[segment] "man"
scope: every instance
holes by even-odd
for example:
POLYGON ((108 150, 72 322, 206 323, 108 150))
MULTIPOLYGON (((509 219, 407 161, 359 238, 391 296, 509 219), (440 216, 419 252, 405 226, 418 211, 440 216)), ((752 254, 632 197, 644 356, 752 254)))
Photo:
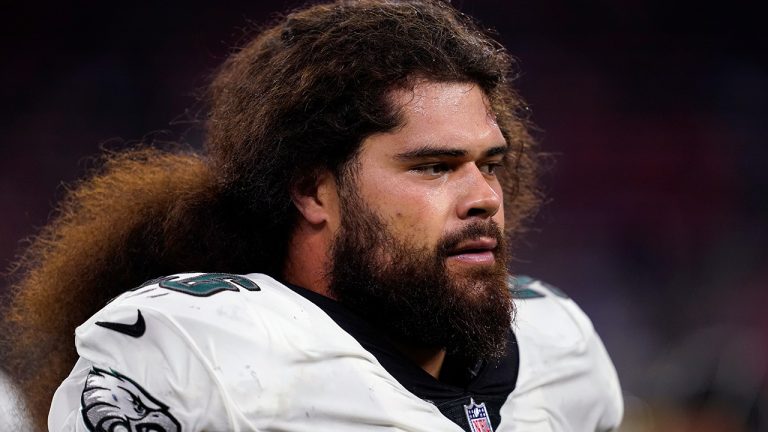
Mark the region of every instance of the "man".
MULTIPOLYGON (((588 320, 569 299, 539 283, 507 276, 507 235, 516 234, 537 203, 534 145, 526 131, 523 103, 508 86, 511 61, 507 53, 448 5, 434 1, 355 1, 316 6, 291 14, 229 58, 212 84, 206 156, 159 153, 147 150, 115 156, 101 173, 79 187, 24 263, 30 274, 21 282, 15 310, 43 310, 39 286, 57 258, 78 254, 64 244, 90 230, 87 251, 76 265, 69 288, 91 297, 127 290, 76 330, 77 364, 54 395, 47 426, 52 430, 410 430, 414 431, 605 430, 619 426, 622 402, 614 369, 588 320), (179 272, 139 285, 136 277, 179 272), (188 273, 196 268, 217 273, 188 273)), ((36 328, 17 312, 16 326, 29 333, 36 328)), ((35 381, 44 395, 45 379, 35 381)))

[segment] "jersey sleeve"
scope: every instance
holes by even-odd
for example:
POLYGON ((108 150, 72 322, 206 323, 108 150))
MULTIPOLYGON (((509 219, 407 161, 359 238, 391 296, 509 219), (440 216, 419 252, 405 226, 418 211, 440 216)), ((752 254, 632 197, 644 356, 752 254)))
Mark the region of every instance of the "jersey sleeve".
POLYGON ((72 371, 55 393, 49 414, 48 425, 50 431, 101 431, 124 430, 181 431, 212 430, 235 430, 236 417, 228 408, 226 393, 222 389, 209 359, 204 357, 186 330, 168 310, 153 308, 154 304, 145 302, 128 292, 110 304, 76 330, 76 348, 80 357, 72 371))
POLYGON ((29 419, 25 414, 25 405, 18 388, 0 367, 0 430, 7 431, 32 430, 29 419))
POLYGON ((513 290, 517 312, 514 331, 519 345, 520 368, 516 387, 502 408, 503 430, 510 431, 543 432, 563 431, 608 431, 617 429, 623 416, 623 400, 618 377, 612 362, 601 340, 588 317, 577 305, 560 290, 540 282, 520 277, 513 290))

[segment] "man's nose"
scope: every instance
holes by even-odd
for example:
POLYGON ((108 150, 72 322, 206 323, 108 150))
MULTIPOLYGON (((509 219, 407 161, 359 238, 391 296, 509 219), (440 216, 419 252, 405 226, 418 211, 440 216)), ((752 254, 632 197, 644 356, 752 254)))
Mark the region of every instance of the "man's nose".
POLYGON ((491 181, 481 172, 477 166, 472 166, 468 171, 462 183, 462 188, 457 207, 457 214, 460 219, 465 219, 474 217, 483 218, 489 218, 495 215, 499 210, 502 204, 502 198, 498 192, 493 187, 495 180, 491 181))

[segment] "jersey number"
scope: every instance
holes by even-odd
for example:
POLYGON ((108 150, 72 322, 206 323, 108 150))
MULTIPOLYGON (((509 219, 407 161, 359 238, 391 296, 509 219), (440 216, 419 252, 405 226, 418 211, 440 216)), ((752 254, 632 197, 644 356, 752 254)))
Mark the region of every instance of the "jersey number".
MULTIPOLYGON (((520 275, 515 277, 510 276, 508 279, 508 286, 512 297, 516 299, 529 299, 546 297, 545 293, 535 290, 529 287, 535 281, 529 277, 520 275)), ((562 298, 566 299, 570 298, 563 291, 551 285, 539 281, 539 285, 545 288, 555 295, 562 298)))
POLYGON ((213 295, 223 291, 237 291, 241 288, 251 291, 261 291, 260 287, 254 282, 244 277, 236 275, 223 273, 210 273, 188 278, 175 280, 171 279, 164 279, 159 282, 160 287, 191 295, 201 297, 205 297, 213 295))

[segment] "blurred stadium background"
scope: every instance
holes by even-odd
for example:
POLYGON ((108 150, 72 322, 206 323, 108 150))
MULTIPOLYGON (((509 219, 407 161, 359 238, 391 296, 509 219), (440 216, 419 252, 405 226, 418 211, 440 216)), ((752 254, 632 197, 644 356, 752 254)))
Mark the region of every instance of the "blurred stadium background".
MULTIPOLYGON (((623 431, 768 431, 768 402, 766 384, 768 325, 768 177, 768 63, 764 21, 755 4, 741 0, 728 3, 662 1, 466 0, 453 3, 497 32, 500 39, 519 60, 522 73, 516 84, 531 106, 543 151, 553 154, 544 181, 549 199, 536 220, 536 229, 518 246, 514 271, 541 278, 566 291, 589 313, 615 362, 625 391, 627 414, 623 431)), ((155 6, 147 2, 17 2, 5 6, 0 62, 0 206, 0 265, 8 267, 26 238, 43 225, 67 185, 87 172, 100 148, 119 149, 141 140, 200 142, 198 96, 216 66, 255 24, 266 23, 276 12, 303 4, 297 1, 170 2, 155 6)))

